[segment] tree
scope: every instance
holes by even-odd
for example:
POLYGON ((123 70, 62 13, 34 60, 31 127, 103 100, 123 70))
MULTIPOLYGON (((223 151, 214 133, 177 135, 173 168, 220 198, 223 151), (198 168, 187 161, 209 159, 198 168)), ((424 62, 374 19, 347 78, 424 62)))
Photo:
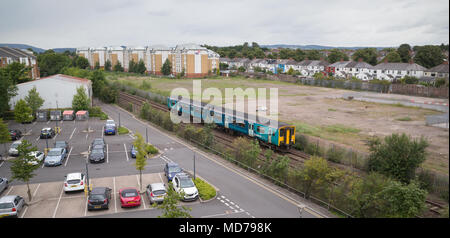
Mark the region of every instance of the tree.
POLYGON ((101 90, 105 85, 105 77, 102 71, 100 70, 95 70, 89 77, 89 78, 92 82, 92 88, 94 95, 99 95, 99 94, 101 90))
POLYGON ((306 57, 310 60, 320 60, 323 56, 323 55, 320 51, 316 50, 308 50, 306 54, 306 57))
POLYGON ((136 133, 135 135, 136 137, 135 141, 133 143, 137 151, 135 165, 136 169, 139 171, 140 183, 140 191, 142 191, 142 170, 144 170, 147 163, 147 153, 145 149, 145 143, 141 134, 140 133, 136 133))
POLYGON ((241 65, 238 69, 239 72, 244 72, 247 70, 242 66, 241 65))
POLYGON ((368 63, 372 65, 376 65, 377 63, 377 52, 375 48, 365 48, 363 49, 358 49, 352 56, 354 61, 358 61, 361 58, 363 61, 368 63))
POLYGON ((442 52, 439 46, 427 45, 425 46, 420 46, 414 58, 414 61, 418 64, 423 66, 427 68, 431 68, 441 64, 443 60, 445 57, 442 52))
POLYGON ((25 64, 23 64, 18 62, 14 62, 12 63, 7 65, 6 68, 6 72, 11 80, 16 84, 23 83, 31 80, 28 75, 29 69, 29 67, 26 67, 25 64))
MULTIPOLYGON (((14 112, 15 121, 20 123, 25 123, 30 122, 34 119, 33 118, 32 110, 23 99, 21 99, 16 103, 15 107, 14 112)), ((24 125, 24 133, 26 133, 26 129, 25 124, 24 125)))
POLYGON ((31 164, 30 162, 36 161, 35 157, 30 155, 30 152, 38 150, 34 145, 31 149, 30 147, 33 145, 26 140, 22 140, 22 143, 18 147, 19 156, 15 159, 12 160, 12 164, 10 168, 12 175, 12 179, 16 179, 26 183, 27 185, 27 193, 30 202, 32 199, 31 191, 29 185, 29 181, 35 176, 34 171, 39 168, 39 164, 35 165, 31 164))
POLYGON ((77 57, 75 62, 75 66, 82 69, 85 69, 89 67, 89 63, 88 59, 87 59, 83 57, 77 57))
POLYGON ((236 160, 240 161, 247 165, 247 166, 252 167, 255 165, 255 162, 261 152, 261 149, 257 140, 249 140, 245 138, 241 137, 234 139, 233 144, 234 148, 236 148, 234 152, 234 156, 236 160))
POLYGON ((304 60, 306 56, 306 53, 300 49, 296 49, 294 53, 294 56, 293 57, 295 61, 299 62, 304 60))
POLYGON ((166 59, 161 69, 162 74, 168 76, 166 75, 170 75, 171 71, 171 64, 169 60, 170 59, 166 59))
POLYGON ((9 111, 9 102, 11 98, 17 95, 17 87, 13 80, 9 74, 7 68, 0 68, 0 116, 4 116, 3 115, 8 109, 9 111))
POLYGON ((29 90, 28 94, 25 98, 25 100, 30 108, 32 109, 32 115, 35 116, 38 109, 43 105, 44 101, 44 99, 42 99, 37 91, 36 87, 34 85, 33 89, 29 90))
POLYGON ((4 122, 2 118, 0 118, 0 143, 4 145, 4 149, 5 155, 6 156, 7 149, 6 147, 6 143, 11 141, 11 137, 9 132, 8 125, 4 122))
POLYGON ((147 71, 144 61, 141 59, 137 65, 136 69, 136 73, 143 74, 147 71))
POLYGON ((72 109, 76 111, 84 110, 88 110, 88 109, 90 105, 90 100, 85 92, 85 90, 83 86, 81 86, 77 88, 77 92, 74 96, 72 102, 72 109))
POLYGON ((106 60, 105 65, 105 70, 107 71, 111 71, 111 67, 112 65, 110 60, 106 60))
POLYGON ((375 171, 398 180, 407 184, 415 175, 415 171, 426 158, 426 152, 425 150, 429 144, 423 137, 418 140, 413 140, 403 133, 402 135, 395 134, 385 137, 383 142, 378 138, 371 139, 369 142, 369 147, 370 153, 368 163, 369 171, 375 171))
POLYGON ((348 55, 339 50, 333 48, 328 56, 328 61, 331 65, 332 64, 338 61, 342 60, 347 61, 349 60, 348 55))
POLYGON ((162 216, 158 216, 158 218, 189 218, 193 217, 187 212, 192 210, 191 209, 182 205, 180 209, 177 206, 178 201, 183 198, 183 193, 179 194, 174 190, 173 186, 169 182, 169 187, 167 191, 167 194, 162 203, 159 205, 156 203, 153 204, 153 207, 163 210, 162 216))
POLYGON ((118 60, 115 66, 114 64, 113 71, 118 72, 123 72, 124 70, 120 62, 118 60))
POLYGON ((402 62, 407 63, 410 61, 411 57, 410 55, 411 47, 409 44, 401 44, 397 50, 397 53, 400 55, 401 59, 402 62))
POLYGON ((402 58, 401 57, 396 51, 391 51, 393 52, 388 53, 384 59, 387 59, 388 62, 393 63, 398 62, 402 62, 402 58))
POLYGON ((305 193, 305 197, 308 198, 315 189, 319 187, 328 182, 328 176, 331 171, 326 160, 320 157, 313 156, 305 162, 304 166, 299 175, 302 182, 303 188, 305 193))
POLYGON ((60 73, 63 68, 66 67, 70 67, 72 64, 72 60, 67 55, 55 53, 52 49, 38 55, 37 60, 40 71, 41 78, 42 77, 48 76, 60 73))
POLYGON ((129 61, 128 73, 129 72, 131 72, 136 73, 137 71, 137 66, 136 62, 133 61, 135 60, 133 60, 129 61))
POLYGON ((101 69, 100 68, 100 65, 98 61, 95 63, 94 69, 97 70, 101 69))
POLYGON ((425 190, 421 189, 418 183, 414 181, 408 184, 409 185, 404 185, 397 181, 392 181, 386 186, 385 186, 380 194, 380 200, 385 201, 385 209, 383 209, 384 213, 383 217, 394 218, 413 218, 420 214, 424 211, 425 207, 425 201, 427 196, 427 192, 425 190))

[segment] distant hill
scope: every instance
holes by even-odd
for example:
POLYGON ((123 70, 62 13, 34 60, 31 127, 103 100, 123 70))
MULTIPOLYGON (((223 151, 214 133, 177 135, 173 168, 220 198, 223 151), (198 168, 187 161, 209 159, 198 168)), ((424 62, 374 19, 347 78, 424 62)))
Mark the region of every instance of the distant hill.
MULTIPOLYGON (((4 46, 12 48, 25 49, 31 48, 34 52, 41 53, 42 53, 46 51, 46 49, 44 49, 28 45, 24 44, 14 44, 0 43, 0 47, 4 47, 4 46)), ((72 52, 76 51, 76 48, 53 48, 54 51, 60 53, 64 52, 64 51, 68 50, 72 52)))
POLYGON ((389 47, 334 47, 330 46, 314 45, 290 45, 280 44, 277 44, 273 45, 261 45, 261 47, 265 47, 270 49, 279 48, 301 49, 304 50, 316 50, 335 49, 348 49, 355 50, 363 48, 375 48, 378 50, 380 50, 386 48, 391 48, 389 47))

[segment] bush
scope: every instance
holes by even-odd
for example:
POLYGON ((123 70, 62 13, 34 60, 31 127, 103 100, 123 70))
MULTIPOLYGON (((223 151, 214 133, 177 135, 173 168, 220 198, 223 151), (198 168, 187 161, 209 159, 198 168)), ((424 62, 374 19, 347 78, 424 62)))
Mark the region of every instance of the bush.
POLYGON ((157 148, 150 144, 147 144, 145 147, 146 152, 149 154, 157 154, 159 152, 157 148))
POLYGON ((298 134, 297 133, 295 140, 294 148, 299 150, 304 151, 308 144, 308 140, 307 139, 304 135, 298 134))
POLYGON ((108 115, 103 112, 100 107, 96 106, 98 107, 90 107, 88 110, 90 118, 91 117, 97 117, 102 120, 106 120, 108 119, 108 115))
POLYGON ((120 135, 124 134, 128 134, 129 132, 129 130, 127 128, 123 127, 119 127, 118 130, 118 134, 120 135))
POLYGON ((345 151, 343 149, 337 148, 331 147, 333 148, 328 149, 328 151, 326 153, 325 158, 329 161, 335 162, 336 163, 340 163, 344 158, 345 151))
POLYGON ((197 177, 194 181, 196 187, 197 187, 199 194, 200 198, 204 200, 208 200, 216 196, 216 190, 211 185, 197 177))

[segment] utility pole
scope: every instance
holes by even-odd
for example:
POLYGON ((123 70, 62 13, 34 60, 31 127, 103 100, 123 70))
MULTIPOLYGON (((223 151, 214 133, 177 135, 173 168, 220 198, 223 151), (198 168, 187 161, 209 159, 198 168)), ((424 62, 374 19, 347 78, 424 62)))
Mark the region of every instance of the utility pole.
POLYGON ((193 168, 194 172, 194 181, 196 178, 196 172, 195 157, 195 152, 194 150, 193 164, 194 170, 193 168))
POLYGON ((87 184, 88 195, 90 195, 90 188, 89 179, 88 164, 87 159, 86 162, 86 186, 87 184))
POLYGON ((145 128, 146 132, 146 142, 148 145, 148 138, 147 127, 145 128))
POLYGON ((121 112, 118 113, 119 119, 119 129, 121 126, 120 113, 121 112))

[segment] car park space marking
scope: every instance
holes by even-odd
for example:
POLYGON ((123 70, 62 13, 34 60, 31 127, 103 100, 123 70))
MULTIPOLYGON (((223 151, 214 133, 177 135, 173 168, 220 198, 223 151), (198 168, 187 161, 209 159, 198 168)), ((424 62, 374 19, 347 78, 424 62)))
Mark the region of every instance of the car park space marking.
POLYGON ((114 176, 113 179, 113 191, 114 201, 115 213, 117 213, 117 204, 116 193, 115 178, 114 176))
POLYGON ((69 154, 68 155, 64 166, 66 167, 67 164, 69 160, 73 147, 73 145, 70 149, 69 154))
MULTIPOLYGON (((34 192, 32 196, 34 198, 35 197, 38 190, 41 184, 38 184, 38 185, 34 192)), ((22 214, 21 217, 22 219, 24 217, 27 211, 29 206, 27 205, 22 214)))
POLYGON ((9 190, 5 195, 5 196, 9 195, 9 194, 12 190, 14 186, 11 186, 11 188, 9 190))
POLYGON ((56 134, 53 138, 54 141, 59 134, 56 134))
POLYGON ((4 161, 3 160, 0 164, 0 166, 1 168, 4 163, 4 161))
POLYGON ((35 123, 34 121, 32 125, 34 126, 37 122, 36 120, 35 123))
POLYGON ((108 148, 109 148, 107 143, 106 147, 107 151, 106 152, 106 159, 107 163, 109 163, 109 159, 108 148))
POLYGON ((60 195, 59 200, 58 198, 58 202, 55 208, 52 218, 55 218, 57 210, 63 194, 64 189, 62 189, 60 195))
POLYGON ((71 140, 76 129, 76 127, 75 127, 69 139, 70 140, 71 140))
POLYGON ((128 162, 129 160, 128 153, 125 142, 124 144, 124 147, 127 160, 128 162))
POLYGON ((40 138, 40 137, 39 135, 36 139, 37 142, 40 138))
POLYGON ((46 124, 49 124, 50 123, 50 119, 49 122, 48 120, 46 124))
MULTIPOLYGON (((148 209, 146 207, 146 203, 144 197, 144 195, 141 195, 141 204, 145 205, 144 206, 144 209, 148 209)), ((136 173, 136 177, 138 184, 139 189, 141 187, 139 179, 139 175, 137 174, 136 173)), ((140 190, 139 192, 141 192, 140 190)))

